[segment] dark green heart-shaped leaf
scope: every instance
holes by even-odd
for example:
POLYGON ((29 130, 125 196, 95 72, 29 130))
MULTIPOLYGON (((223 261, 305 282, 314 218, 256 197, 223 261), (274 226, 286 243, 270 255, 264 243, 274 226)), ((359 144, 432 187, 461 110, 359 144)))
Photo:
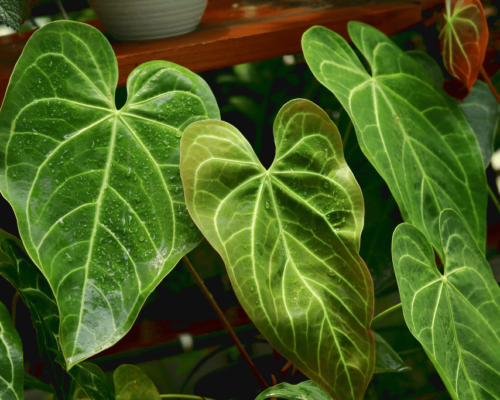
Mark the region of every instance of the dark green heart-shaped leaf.
POLYGON ((60 351, 60 346, 58 341, 59 319, 59 314, 56 303, 48 282, 27 255, 23 245, 20 240, 0 229, 0 274, 4 277, 14 286, 29 309, 37 334, 37 340, 41 357, 45 367, 49 372, 57 396, 62 400, 69 389, 71 380, 55 360, 60 351))
POLYGON ((113 375, 115 387, 116 400, 160 400, 160 396, 158 391, 154 384, 144 372, 139 368, 133 365, 122 365, 116 369, 113 375))
POLYGON ((52 386, 45 383, 40 380, 32 375, 26 372, 24 372, 24 386, 26 387, 35 389, 49 393, 55 393, 54 389, 52 386))
POLYGON ((72 394, 76 390, 82 389, 89 399, 94 400, 114 400, 115 398, 110 387, 107 382, 104 372, 96 365, 88 362, 84 362, 76 365, 67 372, 73 377, 72 394))
POLYGON ((331 397, 322 389, 312 381, 307 381, 294 385, 286 383, 282 383, 265 390, 257 396, 255 400, 263 400, 270 397, 292 400, 331 400, 331 397))
POLYGON ((31 10, 34 4, 38 0, 0 0, 0 19, 4 24, 13 29, 19 32, 25 19, 30 16, 31 10))
MULTIPOLYGON (((18 239, 0 229, 0 272, 18 291, 22 299, 29 309, 37 334, 37 341, 42 360, 51 377, 51 381, 58 398, 62 400, 71 398, 72 387, 73 381, 61 365, 65 364, 58 338, 59 326, 59 313, 56 301, 47 280, 26 254, 24 246, 18 239)), ((69 372, 92 400, 112 400, 113 396, 109 388, 96 391, 92 389, 97 385, 102 388, 107 385, 105 379, 100 382, 93 376, 97 367, 89 363, 75 366, 69 372)))
POLYGON ((375 332, 374 333, 376 349, 376 354, 375 373, 396 372, 402 372, 409 371, 410 369, 396 352, 382 336, 375 332))
MULTIPOLYGON (((485 168, 490 164, 491 159, 494 149, 494 141, 497 128, 500 117, 500 106, 486 83, 477 79, 468 96, 462 101, 458 101, 459 107, 462 111, 465 117, 475 134, 481 151, 485 168)), ((441 86, 443 79, 443 74, 439 66, 435 60, 427 54, 417 51, 405 52, 421 64, 432 79, 437 87, 441 86)))
POLYGON ((21 340, 12 322, 10 314, 4 304, 0 301, 0 399, 5 400, 24 400, 23 385, 24 375, 22 345, 21 340))
POLYGON ((500 399, 500 366, 500 290, 494 278, 490 267, 465 224, 457 213, 452 210, 443 210, 440 219, 440 234, 444 251, 444 274, 440 273, 436 266, 434 252, 429 242, 421 232, 409 224, 402 224, 395 231, 393 241, 393 255, 395 270, 400 290, 405 320, 411 332, 420 342, 433 362, 448 390, 454 399, 500 399))
POLYGON ((187 214, 178 168, 180 136, 184 128, 193 121, 220 117, 212 92, 202 79, 184 68, 168 62, 154 61, 142 65, 132 72, 127 84, 129 99, 121 110, 115 110, 114 97, 118 73, 116 58, 110 45, 100 32, 89 25, 65 21, 47 24, 32 36, 14 70, 0 114, 0 190, 12 205, 16 214, 22 239, 30 256, 43 272, 55 294, 61 317, 60 340, 68 368, 117 342, 130 328, 146 298, 183 255, 199 243, 202 237, 187 214))
POLYGON ((457 211, 463 218, 483 252, 485 248, 487 195, 484 168, 479 147, 474 134, 454 99, 450 98, 442 89, 435 86, 432 80, 418 63, 399 49, 390 39, 374 28, 358 22, 351 22, 348 27, 351 38, 371 66, 371 74, 367 73, 357 56, 341 36, 323 27, 313 27, 303 36, 303 47, 306 59, 315 76, 337 96, 350 115, 355 126, 360 146, 367 157, 387 182, 405 220, 424 232, 439 253, 443 255, 439 234, 439 213, 447 207, 457 211))
POLYGON ((192 125, 185 130, 181 143, 181 173, 189 212, 204 235, 223 258, 236 293, 242 305, 255 324, 275 348, 335 399, 361 399, 372 374, 374 366, 374 341, 369 328, 373 314, 373 285, 366 265, 358 254, 364 214, 362 193, 343 157, 342 141, 335 125, 324 111, 307 100, 295 100, 285 104, 273 124, 277 155, 269 171, 262 166, 250 145, 237 129, 224 122, 204 121, 192 125))

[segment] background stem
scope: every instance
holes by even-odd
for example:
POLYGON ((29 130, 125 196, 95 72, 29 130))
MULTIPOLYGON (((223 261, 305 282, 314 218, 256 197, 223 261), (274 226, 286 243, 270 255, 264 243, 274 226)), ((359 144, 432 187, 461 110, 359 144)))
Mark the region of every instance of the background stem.
POLYGON ((64 20, 69 20, 69 18, 63 5, 62 4, 61 0, 56 0, 57 5, 64 20))
POLYGON ((183 256, 183 261, 185 265, 214 310, 234 343, 247 363, 250 367, 254 375, 265 390, 269 387, 262 377, 242 345, 228 321, 208 290, 187 257, 183 256))
POLYGON ((491 91, 495 97, 498 102, 500 103, 500 96, 493 85, 490 79, 485 71, 483 67, 481 67, 480 72, 481 75, 485 81, 488 85, 491 91))
POLYGON ((497 198, 492 190, 488 184, 486 185, 487 187, 488 193, 489 195, 496 207, 500 214, 500 204, 497 198))
POLYGON ((17 290, 12 299, 12 321, 12 322, 15 327, 16 321, 16 319, 17 303, 20 295, 18 291, 17 290))

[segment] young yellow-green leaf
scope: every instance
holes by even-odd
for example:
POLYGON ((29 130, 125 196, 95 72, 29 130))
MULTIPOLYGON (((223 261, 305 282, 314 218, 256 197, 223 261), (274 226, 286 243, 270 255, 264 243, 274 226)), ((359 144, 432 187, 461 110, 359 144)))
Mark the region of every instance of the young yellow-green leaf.
POLYGON ((257 396, 255 400, 263 400, 269 398, 279 398, 289 400, 331 400, 332 398, 322 389, 312 381, 305 381, 294 385, 286 383, 283 383, 276 385, 265 390, 257 396))
POLYGON ((80 364, 71 369, 69 376, 64 369, 64 361, 59 341, 59 313, 56 301, 47 280, 26 254, 24 246, 18 239, 0 229, 0 273, 17 289, 22 299, 29 309, 37 334, 37 341, 42 360, 49 373, 54 390, 60 400, 70 399, 71 387, 74 383, 71 376, 92 400, 112 400, 113 396, 104 379, 100 379, 95 372, 98 367, 89 363, 80 364), (97 386, 101 390, 93 390, 97 386))
POLYGON ((429 242, 421 232, 409 224, 402 224, 395 231, 393 241, 393 255, 395 270, 400 290, 405 320, 411 332, 423 346, 435 366, 452 397, 457 400, 500 399, 500 318, 500 290, 493 276, 491 269, 463 221, 457 213, 449 209, 442 212, 440 218, 440 233, 444 254, 444 274, 440 273, 436 266, 434 252, 429 242))
POLYGON ((30 38, 13 72, 0 114, 0 190, 14 208, 23 242, 30 256, 46 277, 55 295, 61 318, 60 341, 68 368, 117 342, 130 328, 146 298, 180 258, 200 242, 202 237, 187 214, 179 172, 179 143, 183 129, 194 121, 220 117, 212 92, 202 79, 184 68, 168 62, 154 61, 140 65, 131 73, 127 85, 129 98, 123 109, 115 110, 114 97, 118 74, 117 62, 111 46, 101 33, 89 25, 66 21, 59 21, 44 26, 30 38))
POLYGON ((12 322, 10 314, 4 304, 0 301, 0 399, 5 400, 24 400, 23 385, 24 375, 22 345, 21 340, 12 322))
POLYGON ((113 375, 115 390, 116 400, 160 400, 160 396, 158 391, 154 384, 146 374, 139 368, 133 365, 122 365, 116 369, 113 375))
POLYGON ((274 123, 276 154, 273 164, 268 171, 262 166, 247 140, 230 124, 217 121, 199 121, 186 129, 181 142, 181 174, 189 212, 204 235, 223 258, 236 293, 242 305, 254 323, 275 348, 336 400, 361 399, 373 373, 375 349, 373 335, 369 329, 373 314, 373 285, 367 267, 359 255, 360 239, 364 214, 363 199, 360 189, 344 159, 341 138, 335 125, 324 111, 309 101, 298 99, 287 103, 280 111, 274 123))
POLYGON ((353 41, 371 66, 371 75, 367 72, 353 50, 341 36, 323 27, 314 27, 305 33, 302 43, 306 59, 315 76, 336 95, 350 115, 355 126, 360 146, 369 160, 387 182, 406 222, 411 223, 426 235, 438 252, 443 255, 439 233, 439 215, 444 208, 452 208, 460 214, 471 231, 481 250, 485 252, 487 195, 484 167, 479 147, 475 135, 458 106, 456 101, 447 95, 442 88, 437 87, 421 65, 403 52, 386 36, 374 28, 358 22, 349 22, 349 33, 353 41))

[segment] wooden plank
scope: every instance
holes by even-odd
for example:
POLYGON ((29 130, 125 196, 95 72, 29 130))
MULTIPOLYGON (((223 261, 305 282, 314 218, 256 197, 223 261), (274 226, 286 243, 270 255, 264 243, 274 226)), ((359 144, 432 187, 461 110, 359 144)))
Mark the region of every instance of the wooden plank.
MULTIPOLYGON (((148 41, 120 42, 113 45, 118 60, 119 70, 119 86, 125 85, 127 77, 134 68, 144 62, 152 60, 168 60, 184 66, 196 72, 221 68, 247 62, 253 62, 287 54, 293 54, 301 51, 300 40, 303 33, 312 25, 322 25, 334 30, 347 39, 347 21, 356 20, 370 24, 390 35, 405 29, 422 20, 421 10, 438 0, 376 1, 370 5, 348 5, 354 3, 341 0, 332 1, 316 0, 293 2, 286 0, 253 1, 231 0, 211 0, 198 29, 192 33, 177 37, 148 41)), ((16 34, 0 38, 0 98, 3 98, 12 70, 26 42, 34 31, 16 34)), ((87 22, 104 32, 103 26, 98 19, 87 22)))

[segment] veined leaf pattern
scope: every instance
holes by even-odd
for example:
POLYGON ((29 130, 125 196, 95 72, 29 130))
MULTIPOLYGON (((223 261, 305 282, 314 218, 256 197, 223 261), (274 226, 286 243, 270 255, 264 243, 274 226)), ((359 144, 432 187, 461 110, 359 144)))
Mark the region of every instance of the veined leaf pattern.
POLYGON ((181 143, 181 173, 189 212, 204 235, 223 258, 237 296, 249 316, 274 347, 336 400, 361 399, 373 373, 375 351, 373 335, 369 328, 373 314, 373 285, 366 265, 358 254, 364 214, 363 199, 360 189, 344 159, 341 138, 335 125, 321 109, 309 101, 299 99, 287 103, 280 111, 274 123, 276 154, 273 164, 268 171, 262 166, 247 140, 231 124, 215 121, 198 122, 186 128, 181 143))
POLYGON ((57 305, 49 284, 44 276, 28 257, 21 241, 0 229, 0 274, 4 277, 14 286, 29 309, 37 334, 37 341, 41 357, 45 367, 49 373, 51 381, 58 398, 62 400, 71 399, 73 381, 71 375, 91 400, 110 400, 114 398, 110 389, 106 389, 107 384, 105 379, 95 378, 95 371, 98 367, 89 363, 84 363, 74 366, 70 371, 71 377, 64 369, 64 360, 59 341, 59 313, 57 305), (93 390, 97 386, 101 390, 93 390))
POLYGON ((476 80, 482 66, 485 57, 489 36, 488 26, 482 5, 480 0, 446 0, 445 24, 440 34, 440 47, 444 63, 449 72, 455 77, 470 91, 476 80))
POLYGON ((500 312, 500 290, 494 278, 490 267, 466 226, 457 213, 450 209, 442 211, 440 219, 440 233, 444 255, 444 274, 440 273, 436 266, 434 252, 430 243, 420 231, 408 224, 402 224, 395 231, 393 241, 393 259, 402 301, 405 320, 412 334, 420 341, 439 373, 452 397, 457 400, 476 399, 500 399, 500 320, 498 316, 500 312))
POLYGON ((336 95, 350 115, 355 127, 360 145, 364 153, 388 184, 406 222, 411 223, 425 234, 439 253, 443 255, 439 233, 439 216, 442 209, 451 208, 460 214, 476 240, 481 250, 485 252, 487 195, 484 168, 480 150, 474 133, 454 100, 446 94, 442 88, 437 87, 421 65, 403 52, 386 36, 374 28, 360 22, 349 22, 349 34, 355 44, 370 64, 371 74, 367 72, 354 52, 341 36, 323 27, 312 27, 303 37, 303 48, 306 59, 315 76, 336 95))
POLYGON ((118 73, 117 63, 112 48, 101 33, 89 25, 65 21, 58 21, 44 26, 30 38, 14 70, 0 114, 0 189, 15 210, 23 242, 30 256, 46 277, 56 297, 61 319, 60 339, 66 363, 69 367, 114 344, 129 330, 147 296, 184 255, 200 242, 202 237, 190 219, 185 205, 178 167, 180 137, 184 128, 192 122, 208 118, 220 118, 214 96, 203 79, 183 68, 169 62, 155 61, 143 64, 132 72, 127 83, 129 99, 121 110, 115 109, 114 96, 118 73))
POLYGON ((24 376, 22 345, 21 340, 12 322, 10 314, 4 304, 0 301, 0 399, 5 400, 24 400, 23 387, 23 382, 24 376))
POLYGON ((116 396, 116 400, 161 400, 160 395, 154 384, 146 374, 139 368, 133 365, 124 364, 116 369, 113 375, 116 396))

